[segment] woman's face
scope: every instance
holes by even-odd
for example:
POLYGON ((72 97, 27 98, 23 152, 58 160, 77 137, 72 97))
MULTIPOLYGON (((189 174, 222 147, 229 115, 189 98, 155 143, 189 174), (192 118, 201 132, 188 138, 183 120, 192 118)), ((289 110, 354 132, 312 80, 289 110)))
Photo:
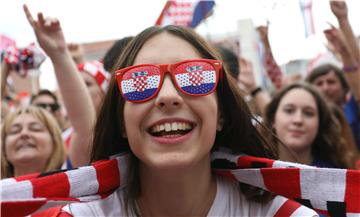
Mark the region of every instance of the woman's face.
POLYGON ((275 129, 277 135, 284 144, 292 150, 297 151, 301 151, 310 148, 317 134, 319 125, 319 117, 318 110, 315 99, 308 91, 299 88, 295 88, 286 93, 281 100, 279 104, 278 108, 276 112, 273 126, 275 129))
POLYGON ((97 83, 94 77, 85 72, 81 72, 83 73, 80 73, 85 82, 88 89, 94 105, 96 109, 99 108, 104 96, 104 93, 100 87, 97 83))
MULTIPOLYGON (((218 110, 216 93, 199 97, 187 96, 178 91, 172 82, 170 75, 167 74, 164 79, 163 85, 155 98, 142 103, 125 102, 124 111, 124 115, 126 134, 132 151, 140 160, 146 166, 160 169, 175 168, 182 168, 196 165, 202 163, 209 163, 209 154, 214 142, 219 112, 218 110)), ((148 40, 143 46, 139 52, 134 62, 134 65, 147 63, 154 64, 165 64, 174 63, 188 59, 202 58, 190 43, 168 33, 161 33, 148 40)))
POLYGON ((5 153, 9 162, 16 168, 17 165, 25 165, 31 161, 31 165, 33 166, 35 162, 41 165, 45 168, 45 166, 53 150, 53 144, 51 136, 48 130, 44 124, 37 118, 30 114, 21 114, 15 118, 13 122, 8 129, 6 138, 5 139, 5 153))

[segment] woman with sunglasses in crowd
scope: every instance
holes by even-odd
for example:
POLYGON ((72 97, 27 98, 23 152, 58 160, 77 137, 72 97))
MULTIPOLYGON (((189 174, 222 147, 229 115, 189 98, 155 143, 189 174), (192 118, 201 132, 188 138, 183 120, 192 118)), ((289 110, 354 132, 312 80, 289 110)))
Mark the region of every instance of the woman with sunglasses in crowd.
POLYGON ((280 159, 289 161, 293 161, 314 166, 333 168, 355 168, 357 153, 356 149, 351 150, 351 147, 344 143, 347 142, 342 135, 340 119, 336 117, 331 108, 325 101, 324 97, 314 87, 309 84, 303 83, 295 83, 285 87, 274 95, 265 112, 265 123, 283 143, 278 145, 279 155, 280 159))
POLYGON ((30 102, 30 104, 46 109, 47 111, 53 115, 60 127, 62 131, 65 131, 69 126, 69 122, 61 110, 61 107, 57 97, 54 93, 49 90, 45 89, 41 89, 37 94, 32 96, 30 102))
MULTIPOLYGON (((105 199, 89 203, 73 204, 63 207, 61 215, 86 216, 236 216, 261 216, 274 215, 281 207, 288 206, 280 196, 271 197, 269 193, 219 177, 212 173, 210 155, 213 150, 226 149, 233 154, 243 153, 255 156, 274 158, 275 154, 270 146, 252 124, 250 112, 240 94, 239 90, 224 69, 213 49, 201 38, 191 30, 175 26, 161 27, 149 27, 133 39, 120 57, 116 65, 117 70, 111 81, 96 123, 92 148, 91 161, 106 159, 115 154, 126 153, 130 154, 127 187, 117 191, 105 199)), ((27 16, 34 29, 37 36, 42 35, 48 37, 61 31, 58 21, 51 18, 44 19, 41 13, 35 21, 25 7, 27 16)), ((294 212, 300 216, 316 216, 315 212, 300 205, 294 212)))

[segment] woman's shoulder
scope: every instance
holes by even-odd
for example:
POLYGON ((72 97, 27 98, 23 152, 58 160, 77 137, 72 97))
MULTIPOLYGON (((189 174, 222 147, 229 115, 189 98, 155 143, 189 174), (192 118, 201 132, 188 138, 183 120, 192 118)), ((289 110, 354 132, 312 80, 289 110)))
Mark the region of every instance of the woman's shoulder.
POLYGON ((107 198, 89 202, 74 203, 67 205, 62 208, 62 211, 68 213, 73 216, 124 216, 126 215, 124 209, 124 195, 123 197, 124 191, 121 189, 119 189, 107 197, 107 198))
POLYGON ((294 201, 281 196, 276 196, 270 201, 266 203, 261 203, 249 200, 246 197, 240 190, 238 182, 223 178, 217 177, 217 193, 214 200, 213 204, 207 216, 280 216, 317 216, 316 212, 294 201))

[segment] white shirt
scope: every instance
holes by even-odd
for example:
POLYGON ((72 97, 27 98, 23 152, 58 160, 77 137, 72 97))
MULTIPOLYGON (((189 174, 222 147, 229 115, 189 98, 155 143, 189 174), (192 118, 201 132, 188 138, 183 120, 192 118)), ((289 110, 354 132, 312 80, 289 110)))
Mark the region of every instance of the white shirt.
MULTIPOLYGON (((287 211, 287 216, 295 217, 296 216, 318 216, 315 211, 303 206, 292 208, 295 203, 281 196, 277 196, 269 202, 263 204, 247 200, 240 190, 237 182, 232 181, 221 177, 217 177, 217 192, 215 198, 207 216, 260 216, 262 217, 279 215, 280 209, 287 211)), ((86 203, 74 203, 63 207, 63 211, 64 211, 74 216, 126 216, 124 205, 124 190, 118 190, 105 199, 86 203)), ((132 213, 129 213, 130 216, 136 216, 132 213)))

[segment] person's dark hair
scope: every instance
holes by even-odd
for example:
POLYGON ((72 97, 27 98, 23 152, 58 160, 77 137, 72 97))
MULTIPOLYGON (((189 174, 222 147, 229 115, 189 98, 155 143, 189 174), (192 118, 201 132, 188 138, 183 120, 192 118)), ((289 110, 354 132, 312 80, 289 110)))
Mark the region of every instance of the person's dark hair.
POLYGON ((237 80, 238 78, 240 66, 239 67, 238 57, 236 53, 235 53, 231 50, 221 45, 216 45, 215 47, 216 49, 219 53, 224 63, 226 68, 228 68, 228 72, 229 71, 231 76, 237 80))
MULTIPOLYGON (((242 153, 254 156, 270 158, 276 158, 276 153, 270 143, 267 143, 265 138, 261 135, 252 124, 252 116, 248 107, 243 99, 234 79, 230 78, 229 72, 223 68, 223 73, 221 77, 216 91, 219 109, 224 123, 222 130, 217 133, 213 150, 217 150, 221 147, 225 147, 231 150, 233 154, 238 154, 242 153)), ((106 95, 98 117, 94 132, 93 145, 91 155, 91 162, 106 159, 110 156, 122 152, 127 152, 131 153, 127 139, 122 136, 122 132, 124 132, 123 111, 125 102, 119 91, 116 80, 112 77, 109 89, 106 95)), ((203 58, 210 59, 219 59, 215 50, 209 46, 207 42, 199 36, 193 30, 182 27, 170 25, 165 27, 154 26, 146 29, 134 38, 128 45, 119 58, 115 65, 116 69, 124 68, 133 65, 135 59, 142 46, 151 38, 162 33, 170 34, 178 37, 190 43, 199 53, 203 58)), ((129 166, 129 173, 126 191, 126 207, 134 207, 136 199, 139 195, 138 159, 132 153, 131 162, 129 166)), ((269 194, 259 190, 241 184, 243 193, 251 199, 268 199, 269 194)))
POLYGON ((354 164, 348 160, 352 158, 353 153, 346 148, 345 141, 341 134, 341 126, 339 121, 328 104, 326 102, 322 94, 313 86, 304 82, 296 82, 285 87, 276 93, 266 108, 264 120, 266 126, 273 129, 273 126, 278 108, 281 101, 286 94, 295 89, 302 89, 308 92, 314 97, 318 111, 319 119, 319 126, 317 134, 312 144, 312 154, 318 156, 321 160, 330 161, 334 165, 340 168, 354 168, 354 164))
POLYGON ((345 94, 350 90, 350 87, 344 75, 344 72, 338 67, 332 64, 323 64, 325 65, 321 65, 313 69, 309 74, 306 79, 306 81, 312 84, 313 84, 315 80, 319 77, 327 74, 333 71, 340 82, 344 92, 344 96, 345 98, 345 94))
POLYGON ((34 100, 38 97, 43 95, 47 95, 54 99, 54 102, 57 103, 58 103, 58 101, 57 97, 54 93, 47 89, 44 89, 40 90, 37 94, 33 95, 32 96, 30 102, 32 104, 34 100))
POLYGON ((113 70, 112 69, 116 60, 117 60, 119 56, 125 48, 128 43, 133 39, 133 36, 127 36, 129 37, 125 37, 116 41, 109 50, 105 54, 103 59, 104 69, 109 72, 113 70))

